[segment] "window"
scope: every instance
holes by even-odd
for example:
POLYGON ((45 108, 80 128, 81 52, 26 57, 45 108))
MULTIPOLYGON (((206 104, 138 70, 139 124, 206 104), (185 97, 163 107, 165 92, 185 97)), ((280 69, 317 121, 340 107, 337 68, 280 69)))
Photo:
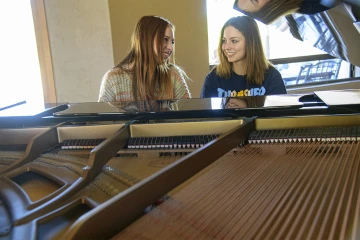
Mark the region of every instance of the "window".
POLYGON ((49 87, 45 85, 43 90, 44 82, 47 74, 53 83, 52 68, 51 64, 50 51, 45 52, 43 47, 48 43, 47 32, 39 32, 46 28, 46 21, 43 9, 43 0, 30 0, 26 1, 20 0, 14 0, 12 1, 4 1, 0 3, 0 28, 2 31, 2 37, 0 43, 0 102, 2 106, 10 105, 19 102, 26 101, 27 107, 22 107, 22 113, 15 113, 18 114, 27 115, 44 109, 44 101, 49 102, 56 102, 55 93, 51 99, 46 94, 49 87), (46 60, 43 56, 47 56, 46 60), (44 75, 47 70, 48 73, 44 75), (37 30, 38 38, 36 35, 37 30))
POLYGON ((23 101, 32 102, 44 102, 43 98, 41 76, 35 35, 30 1, 17 0, 13 1, 2 1, 0 9, 0 28, 2 31, 2 35, 0 47, 0 70, 1 88, 0 100, 3 104, 7 102, 11 103, 23 101))

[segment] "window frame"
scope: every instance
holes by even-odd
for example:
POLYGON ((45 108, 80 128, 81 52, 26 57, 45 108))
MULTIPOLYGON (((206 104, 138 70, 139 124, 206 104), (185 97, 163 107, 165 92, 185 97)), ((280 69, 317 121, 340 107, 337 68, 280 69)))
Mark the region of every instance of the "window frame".
POLYGON ((51 51, 49 38, 47 24, 44 0, 30 0, 33 18, 34 28, 36 39, 38 54, 42 85, 43 91, 44 103, 57 103, 56 91, 55 84, 52 61, 51 51))

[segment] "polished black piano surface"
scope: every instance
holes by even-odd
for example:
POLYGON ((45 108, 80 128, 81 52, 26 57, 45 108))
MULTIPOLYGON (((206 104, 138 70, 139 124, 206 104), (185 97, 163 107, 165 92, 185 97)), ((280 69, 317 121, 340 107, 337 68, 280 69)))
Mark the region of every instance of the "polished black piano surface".
POLYGON ((231 98, 204 98, 169 100, 143 101, 123 102, 97 102, 81 103, 47 104, 35 107, 31 105, 23 104, 0 112, 0 126, 9 126, 19 124, 31 125, 42 124, 53 124, 73 120, 84 121, 107 120, 140 120, 188 118, 237 117, 249 117, 253 116, 262 117, 289 116, 293 115, 314 114, 332 114, 353 113, 359 110, 359 90, 338 90, 334 91, 321 91, 305 94, 287 94, 281 95, 259 96, 230 97, 244 103, 239 107, 235 108, 227 106, 227 102, 231 98), (25 112, 25 115, 20 114, 25 112))

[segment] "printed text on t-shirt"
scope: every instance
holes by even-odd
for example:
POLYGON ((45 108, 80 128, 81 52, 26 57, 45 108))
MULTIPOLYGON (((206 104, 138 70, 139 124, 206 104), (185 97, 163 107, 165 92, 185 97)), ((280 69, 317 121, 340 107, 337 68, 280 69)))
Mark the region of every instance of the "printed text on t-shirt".
POLYGON ((221 88, 219 88, 217 89, 218 95, 218 97, 231 97, 250 96, 260 96, 265 95, 266 91, 266 90, 263 86, 260 88, 253 88, 242 90, 238 92, 234 90, 233 91, 229 90, 227 90, 227 91, 221 88))

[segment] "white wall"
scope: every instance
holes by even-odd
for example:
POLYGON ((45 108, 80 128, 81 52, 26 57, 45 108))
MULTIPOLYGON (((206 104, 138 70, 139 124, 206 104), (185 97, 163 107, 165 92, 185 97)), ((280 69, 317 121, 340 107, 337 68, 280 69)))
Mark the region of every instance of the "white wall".
POLYGON ((114 65, 112 44, 108 0, 45 0, 45 7, 49 36, 53 65, 56 90, 57 98, 57 102, 86 102, 97 101, 100 87, 101 79, 105 72, 114 65))

